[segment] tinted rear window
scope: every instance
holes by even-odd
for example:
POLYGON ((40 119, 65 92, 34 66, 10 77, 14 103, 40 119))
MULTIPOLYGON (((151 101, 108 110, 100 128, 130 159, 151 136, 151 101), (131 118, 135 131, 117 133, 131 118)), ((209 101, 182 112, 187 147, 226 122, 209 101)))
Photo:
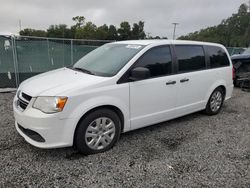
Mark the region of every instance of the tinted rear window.
POLYGON ((226 53, 222 48, 214 46, 208 46, 206 47, 207 51, 208 55, 209 55, 210 63, 210 67, 212 68, 216 68, 220 67, 229 66, 230 64, 228 57, 226 53))
POLYGON ((175 49, 178 61, 178 71, 181 72, 189 72, 204 69, 206 68, 205 58, 204 51, 202 46, 190 45, 178 45, 174 47, 176 48, 175 49))

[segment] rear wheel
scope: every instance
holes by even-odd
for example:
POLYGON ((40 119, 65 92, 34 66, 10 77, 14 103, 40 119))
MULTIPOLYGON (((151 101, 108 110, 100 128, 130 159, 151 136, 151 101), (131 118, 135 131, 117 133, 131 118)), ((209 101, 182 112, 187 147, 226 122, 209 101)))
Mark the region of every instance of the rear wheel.
POLYGON ((117 114, 111 110, 107 109, 99 109, 97 110, 92 112, 85 117, 80 123, 76 131, 75 137, 76 135, 75 142, 76 148, 82 153, 87 155, 90 154, 98 153, 106 151, 113 147, 119 138, 121 131, 121 122, 117 114))
POLYGON ((221 109, 221 108, 223 104, 225 95, 223 89, 220 87, 219 87, 215 89, 211 95, 207 103, 205 111, 208 115, 214 115, 218 114, 221 109))

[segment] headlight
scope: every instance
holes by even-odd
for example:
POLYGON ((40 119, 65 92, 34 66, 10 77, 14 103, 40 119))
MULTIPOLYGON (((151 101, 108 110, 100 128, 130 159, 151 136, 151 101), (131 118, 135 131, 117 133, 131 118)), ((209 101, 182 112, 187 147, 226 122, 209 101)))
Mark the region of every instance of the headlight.
POLYGON ((37 97, 33 105, 33 108, 40 110, 45 113, 52 113, 61 112, 63 109, 66 103, 67 99, 67 97, 37 97))

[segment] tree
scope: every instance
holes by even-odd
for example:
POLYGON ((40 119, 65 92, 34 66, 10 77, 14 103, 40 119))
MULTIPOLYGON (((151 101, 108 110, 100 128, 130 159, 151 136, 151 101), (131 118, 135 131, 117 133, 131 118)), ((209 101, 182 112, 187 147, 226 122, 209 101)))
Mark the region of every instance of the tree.
POLYGON ((75 38, 80 39, 97 39, 96 36, 96 29, 97 29, 96 25, 91 22, 87 22, 85 25, 79 28, 78 27, 75 34, 75 38))
POLYGON ((85 21, 85 17, 83 16, 76 16, 71 19, 76 22, 75 27, 78 28, 82 27, 84 25, 85 21))
MULTIPOLYGON (((89 21, 87 23, 84 16, 76 16, 72 18, 75 24, 69 27, 64 24, 54 25, 50 25, 46 31, 40 30, 31 29, 27 28, 21 31, 20 30, 20 35, 35 36, 62 38, 85 39, 111 40, 116 40, 143 39, 147 38, 144 30, 144 22, 140 21, 137 23, 133 23, 132 29, 129 22, 125 21, 121 22, 118 29, 113 25, 109 25, 104 24, 98 27, 93 23, 89 21)), ((150 37, 153 38, 155 37, 150 37)), ((159 38, 161 37, 156 37, 159 38)))
POLYGON ((145 39, 146 35, 144 31, 144 22, 140 21, 139 22, 138 24, 136 23, 133 24, 133 27, 131 33, 131 39, 145 39))
POLYGON ((100 40, 106 40, 108 37, 109 27, 105 24, 97 28, 96 32, 95 37, 96 38, 100 40))
POLYGON ((126 21, 122 22, 121 21, 120 28, 118 30, 118 36, 119 40, 127 40, 131 39, 131 28, 130 24, 126 21))
POLYGON ((85 22, 85 17, 83 16, 76 16, 71 19, 76 23, 70 28, 73 38, 77 37, 76 36, 76 30, 80 29, 84 24, 85 22))
POLYGON ((137 38, 141 39, 145 39, 146 35, 144 31, 144 24, 146 24, 142 21, 139 21, 138 26, 139 24, 139 37, 137 38))
POLYGON ((110 25, 108 30, 108 34, 107 39, 110 40, 118 40, 118 36, 116 27, 114 25, 110 25))
POLYGON ((238 10, 238 14, 243 15, 247 14, 248 10, 248 6, 245 4, 241 4, 238 10))
POLYGON ((45 37, 47 36, 47 32, 43 30, 38 30, 27 28, 25 29, 20 31, 19 34, 23 36, 34 36, 41 37, 45 37))
POLYGON ((205 29, 191 33, 185 36, 181 36, 179 39, 191 40, 195 40, 211 42, 215 42, 223 44, 226 46, 235 46, 248 47, 250 44, 250 12, 248 12, 248 7, 246 4, 242 4, 239 8, 238 13, 234 14, 230 17, 226 19, 222 20, 222 22, 218 25, 213 27, 209 27, 205 29))
POLYGON ((48 28, 50 29, 47 29, 47 37, 51 37, 66 38, 72 38, 73 36, 71 31, 68 27, 67 29, 67 25, 63 24, 58 24, 60 25, 52 25, 48 28))
POLYGON ((131 33, 131 39, 135 39, 139 37, 139 25, 136 23, 134 23, 133 26, 131 33))

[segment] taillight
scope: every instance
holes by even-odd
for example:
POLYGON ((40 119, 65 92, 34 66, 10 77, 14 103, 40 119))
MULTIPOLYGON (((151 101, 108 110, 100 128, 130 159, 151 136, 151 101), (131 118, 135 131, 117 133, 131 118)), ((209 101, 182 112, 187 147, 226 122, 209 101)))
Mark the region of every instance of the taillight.
POLYGON ((234 81, 236 76, 235 73, 235 69, 236 68, 232 67, 232 78, 234 81))

